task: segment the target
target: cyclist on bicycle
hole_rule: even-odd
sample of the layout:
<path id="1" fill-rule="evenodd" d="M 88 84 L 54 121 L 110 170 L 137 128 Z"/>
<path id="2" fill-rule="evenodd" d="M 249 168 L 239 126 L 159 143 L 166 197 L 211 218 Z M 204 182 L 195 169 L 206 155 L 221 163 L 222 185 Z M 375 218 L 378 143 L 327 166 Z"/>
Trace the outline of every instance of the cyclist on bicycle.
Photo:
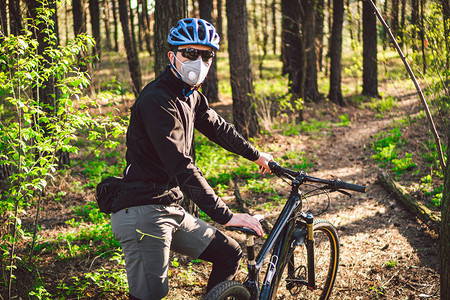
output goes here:
<path id="1" fill-rule="evenodd" d="M 162 299 L 168 292 L 168 274 L 169 249 L 182 254 L 212 262 L 212 269 L 206 290 L 222 281 L 233 278 L 238 267 L 242 252 L 237 242 L 210 225 L 186 212 L 180 205 L 184 193 L 217 223 L 232 226 L 245 226 L 253 229 L 260 235 L 264 234 L 258 220 L 247 214 L 232 213 L 226 205 L 215 193 L 194 163 L 191 153 L 194 128 L 222 147 L 258 164 L 261 172 L 269 171 L 268 162 L 272 160 L 271 155 L 260 152 L 251 145 L 227 122 L 208 106 L 207 99 L 198 89 L 208 73 L 215 51 L 219 49 L 219 37 L 213 25 L 202 19 L 191 18 L 181 20 L 170 31 L 167 39 L 172 48 L 168 53 L 169 65 L 159 77 L 144 88 L 132 107 L 130 122 L 127 133 L 127 164 L 124 174 L 125 185 L 114 202 L 111 224 L 114 235 L 121 245 L 124 253 L 129 287 L 130 299 Z"/>

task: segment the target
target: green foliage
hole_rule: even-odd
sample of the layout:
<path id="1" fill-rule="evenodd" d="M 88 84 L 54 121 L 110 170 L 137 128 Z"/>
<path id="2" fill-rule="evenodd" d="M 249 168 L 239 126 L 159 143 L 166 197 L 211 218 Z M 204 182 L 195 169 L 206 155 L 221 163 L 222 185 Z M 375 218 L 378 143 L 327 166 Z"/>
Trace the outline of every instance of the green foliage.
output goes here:
<path id="1" fill-rule="evenodd" d="M 372 143 L 372 147 L 377 154 L 372 155 L 372 158 L 381 163 L 381 167 L 385 167 L 392 163 L 392 171 L 395 171 L 398 176 L 416 167 L 416 163 L 412 159 L 412 154 L 406 152 L 404 157 L 398 159 L 397 147 L 402 147 L 406 142 L 406 140 L 402 139 L 400 127 L 397 127 L 387 132 L 383 132 L 375 136 L 374 142 Z"/>
<path id="2" fill-rule="evenodd" d="M 397 101 L 394 97 L 390 96 L 386 97 L 382 97 L 381 99 L 373 98 L 370 99 L 370 102 L 364 103 L 363 106 L 371 109 L 380 113 L 391 111 L 394 107 L 398 106 Z"/>
<path id="3" fill-rule="evenodd" d="M 237 177 L 244 178 L 251 178 L 257 176 L 257 166 L 243 158 L 227 151 L 214 143 L 210 142 L 207 138 L 200 134 L 195 134 L 196 164 L 201 170 L 205 177 L 214 189 L 220 184 L 224 185 L 228 185 L 232 179 Z"/>
<path id="4" fill-rule="evenodd" d="M 90 84 L 89 75 L 80 71 L 78 55 L 86 53 L 93 44 L 92 38 L 84 35 L 78 36 L 64 46 L 57 46 L 57 38 L 53 30 L 54 24 L 51 17 L 54 12 L 43 5 L 38 10 L 38 17 L 21 35 L 4 37 L 0 41 L 0 95 L 7 109 L 1 111 L 0 122 L 0 163 L 14 170 L 8 180 L 0 202 L 0 215 L 7 216 L 6 222 L 2 222 L 1 255 L 9 258 L 12 264 L 7 267 L 9 279 L 1 277 L 1 281 L 13 282 L 15 277 L 13 273 L 16 262 L 22 260 L 22 254 L 14 253 L 14 246 L 19 241 L 26 243 L 32 241 L 31 236 L 22 226 L 21 216 L 25 214 L 25 210 L 42 200 L 46 186 L 59 175 L 61 167 L 59 160 L 61 153 L 78 154 L 79 149 L 76 145 L 80 132 L 86 130 L 90 141 L 112 149 L 118 144 L 114 139 L 125 132 L 124 121 L 114 115 L 114 108 L 110 113 L 99 116 L 92 115 L 90 111 L 101 108 L 95 101 L 85 98 L 80 98 L 82 91 Z M 38 42 L 33 37 L 32 24 L 45 24 L 44 29 L 39 32 L 45 35 L 44 39 L 49 46 L 40 53 Z M 36 297 L 45 297 L 45 288 L 37 286 L 34 291 Z M 72 252 L 76 252 L 72 244 L 68 244 Z M 58 192 L 54 198 L 58 199 L 63 195 Z"/>

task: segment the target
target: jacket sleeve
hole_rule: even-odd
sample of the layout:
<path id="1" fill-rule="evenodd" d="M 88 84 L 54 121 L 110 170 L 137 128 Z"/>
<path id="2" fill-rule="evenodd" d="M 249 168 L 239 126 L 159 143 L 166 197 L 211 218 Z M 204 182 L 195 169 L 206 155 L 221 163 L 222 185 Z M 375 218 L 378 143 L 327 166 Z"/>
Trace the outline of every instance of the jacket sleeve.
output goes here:
<path id="1" fill-rule="evenodd" d="M 233 214 L 223 201 L 219 198 L 198 169 L 194 164 L 190 155 L 186 150 L 186 145 L 184 129 L 183 125 L 177 117 L 178 114 L 175 102 L 156 95 L 160 99 L 153 99 L 147 102 L 148 98 L 140 102 L 137 110 L 150 140 L 154 146 L 158 156 L 172 182 L 176 182 L 184 193 L 191 199 L 207 214 L 215 221 L 221 224 L 226 224 L 231 218 Z"/>
<path id="2" fill-rule="evenodd" d="M 239 155 L 249 160 L 254 161 L 258 159 L 260 155 L 258 150 L 254 147 L 238 132 L 234 126 L 227 122 L 211 108 L 210 108 L 204 95 L 199 92 L 200 99 L 198 103 L 197 114 L 196 116 L 195 127 L 198 130 L 212 141 L 229 151 Z"/>

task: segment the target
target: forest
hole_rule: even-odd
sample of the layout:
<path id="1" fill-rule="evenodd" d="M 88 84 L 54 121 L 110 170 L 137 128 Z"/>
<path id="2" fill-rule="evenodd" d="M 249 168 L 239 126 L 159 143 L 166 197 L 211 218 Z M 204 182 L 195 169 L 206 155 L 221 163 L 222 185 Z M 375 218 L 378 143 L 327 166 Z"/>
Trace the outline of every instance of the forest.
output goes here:
<path id="1" fill-rule="evenodd" d="M 123 251 L 111 231 L 110 215 L 100 212 L 95 197 L 97 183 L 107 176 L 122 176 L 126 163 L 126 135 L 131 107 L 142 89 L 161 74 L 168 63 L 168 31 L 182 18 L 195 16 L 213 23 L 221 38 L 211 69 L 201 88 L 210 105 L 258 149 L 271 154 L 280 165 L 321 178 L 337 178 L 367 187 L 367 193 L 332 194 L 328 205 L 319 197 L 307 202 L 308 210 L 331 222 L 339 234 L 340 261 L 331 299 L 450 299 L 450 168 L 448 162 L 450 135 L 450 0 L 52 0 L 0 0 L 0 299 L 129 299 Z M 194 138 L 195 163 L 216 193 L 233 211 L 265 215 L 266 235 L 285 204 L 290 190 L 284 181 L 270 174 L 259 174 L 257 165 L 220 147 L 196 131 Z M 171 252 L 168 273 L 170 289 L 166 299 L 202 299 L 211 268 L 210 263 Z M 224 231 L 245 247 L 245 234 L 227 231 L 197 207 L 187 196 L 183 205 L 188 211 Z M 310 299 L 306 294 L 292 295 L 281 282 L 277 299 Z M 235 280 L 242 282 L 248 273 L 245 256 Z M 256 238 L 257 248 L 264 244 L 264 238 Z"/>

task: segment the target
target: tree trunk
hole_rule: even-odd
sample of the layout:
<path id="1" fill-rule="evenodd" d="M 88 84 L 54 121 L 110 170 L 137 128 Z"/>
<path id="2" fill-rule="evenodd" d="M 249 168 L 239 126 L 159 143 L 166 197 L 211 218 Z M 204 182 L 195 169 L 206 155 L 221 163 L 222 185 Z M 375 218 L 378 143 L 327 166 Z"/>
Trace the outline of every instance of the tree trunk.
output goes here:
<path id="1" fill-rule="evenodd" d="M 104 8 L 103 20 L 105 27 L 105 47 L 107 51 L 111 51 L 112 47 L 111 38 L 111 32 L 110 25 L 111 27 L 110 18 L 110 5 L 108 0 L 104 0 L 104 4 L 103 2 Z"/>
<path id="2" fill-rule="evenodd" d="M 333 22 L 329 48 L 330 58 L 330 84 L 329 99 L 333 102 L 341 106 L 344 106 L 344 102 L 342 97 L 341 84 L 341 69 L 342 41 L 342 36 L 344 13 L 344 4 L 343 0 L 333 0 Z"/>
<path id="3" fill-rule="evenodd" d="M 272 18 L 272 40 L 273 54 L 276 55 L 277 51 L 277 29 L 276 10 L 276 0 L 272 0 L 271 8 Z"/>
<path id="4" fill-rule="evenodd" d="M 187 9 L 186 0 L 156 0 L 155 5 L 155 10 L 154 14 L 155 18 L 154 29 L 154 40 L 155 62 L 155 77 L 159 76 L 164 70 L 168 63 L 167 53 L 170 49 L 167 40 L 168 33 L 172 27 L 177 25 L 177 21 L 185 17 Z"/>
<path id="5" fill-rule="evenodd" d="M 444 31 L 445 43 L 447 51 L 446 50 L 447 55 L 446 60 L 446 67 L 445 69 L 449 70 L 450 68 L 450 0 L 443 0 L 443 11 Z M 450 75 L 449 75 L 447 71 L 446 76 L 446 81 Z"/>
<path id="6" fill-rule="evenodd" d="M 111 0 L 112 2 L 112 12 L 113 16 L 114 32 L 114 51 L 118 52 L 118 24 L 117 15 L 116 0 Z M 107 1 L 109 0 L 105 0 Z"/>
<path id="7" fill-rule="evenodd" d="M 444 188 L 441 207 L 441 220 L 440 237 L 441 243 L 440 262 L 440 279 L 441 299 L 450 299 L 450 230 L 450 159 L 447 159 L 447 163 L 446 170 L 444 170 Z M 448 141 L 447 145 L 450 145 L 450 125 L 448 131 Z M 448 147 L 447 152 L 447 158 L 450 158 L 450 147 Z"/>
<path id="8" fill-rule="evenodd" d="M 383 26 L 381 30 L 382 30 L 381 36 L 383 49 L 386 50 L 388 46 L 389 42 L 388 42 L 389 40 L 386 28 Z M 388 0 L 385 0 L 383 6 L 383 19 L 386 20 L 387 20 L 388 12 L 387 10 L 388 6 Z M 411 0 L 413 1 L 415 0 Z"/>
<path id="9" fill-rule="evenodd" d="M 304 98 L 304 91 L 306 72 L 306 57 L 304 40 L 300 30 L 300 15 L 301 7 L 299 1 L 293 0 L 281 0 L 282 24 L 282 54 L 281 56 L 283 64 L 282 75 L 288 74 L 289 82 L 290 83 L 289 90 L 294 99 Z M 300 110 L 299 119 L 302 120 L 302 113 Z"/>
<path id="10" fill-rule="evenodd" d="M 137 96 L 141 90 L 142 83 L 141 82 L 141 73 L 138 56 L 136 49 L 135 49 L 129 26 L 128 9 L 128 0 L 119 0 L 119 15 L 123 33 L 124 39 L 124 43 L 127 55 L 128 64 L 130 73 L 132 79 L 134 96 Z"/>
<path id="11" fill-rule="evenodd" d="M 8 36 L 9 34 L 7 16 L 7 8 L 6 1 L 0 1 L 0 31 L 4 36 Z"/>
<path id="12" fill-rule="evenodd" d="M 86 33 L 85 20 L 85 13 L 82 4 L 82 0 L 72 0 L 73 21 L 74 35 L 76 36 L 80 34 L 84 34 Z"/>
<path id="13" fill-rule="evenodd" d="M 424 14 L 425 4 L 426 0 L 420 0 L 420 32 L 419 36 L 420 36 L 421 43 L 423 70 L 423 74 L 426 74 L 427 65 L 425 51 L 425 35 L 424 20 L 425 18 Z"/>
<path id="14" fill-rule="evenodd" d="M 22 17 L 20 7 L 20 0 L 9 0 L 9 7 L 10 27 L 10 34 L 16 36 L 20 34 L 23 27 L 22 21 Z"/>
<path id="15" fill-rule="evenodd" d="M 363 1 L 363 85 L 362 94 L 366 96 L 373 97 L 379 97 L 378 91 L 377 70 L 377 38 L 376 17 L 373 11 L 371 4 L 367 1 Z"/>
<path id="16" fill-rule="evenodd" d="M 302 0 L 304 12 L 305 12 L 303 16 L 302 29 L 305 40 L 306 64 L 306 70 L 305 87 L 304 94 L 305 98 L 310 100 L 316 102 L 320 100 L 320 95 L 318 90 L 317 75 L 317 63 L 315 43 L 314 14 L 315 0 Z"/>
<path id="17" fill-rule="evenodd" d="M 147 0 L 140 0 L 142 4 L 142 14 L 143 14 L 142 18 L 144 29 L 143 27 L 144 34 L 144 38 L 147 52 L 151 55 L 152 55 L 151 37 L 150 32 L 150 18 L 148 10 L 148 4 Z"/>
<path id="18" fill-rule="evenodd" d="M 393 34 L 397 41 L 398 39 L 398 31 L 399 7 L 399 0 L 392 0 L 391 5 L 392 3 L 391 12 L 391 20 L 390 27 Z"/>
<path id="19" fill-rule="evenodd" d="M 419 28 L 420 28 L 419 23 L 419 0 L 412 0 L 411 7 L 411 24 L 413 27 L 412 37 L 413 36 L 418 36 L 420 31 Z M 412 46 L 414 51 L 418 51 L 419 48 L 418 47 L 416 43 L 415 38 L 412 42 Z"/>
<path id="20" fill-rule="evenodd" d="M 398 28 L 399 44 L 401 48 L 403 48 L 404 40 L 403 42 L 404 36 L 405 27 L 406 11 L 406 0 L 401 0 L 401 10 L 400 23 L 400 27 Z"/>
<path id="21" fill-rule="evenodd" d="M 217 13 L 216 30 L 220 36 L 222 45 L 226 44 L 225 43 L 225 34 L 223 28 L 222 4 L 223 4 L 222 0 L 217 0 Z"/>
<path id="22" fill-rule="evenodd" d="M 209 102 L 219 102 L 218 91 L 217 65 L 217 58 L 214 58 L 208 74 L 202 86 L 202 91 L 204 95 L 208 98 Z M 211 23 L 213 22 L 212 18 L 213 4 L 213 0 L 199 0 L 200 18 L 204 19 Z"/>
<path id="23" fill-rule="evenodd" d="M 96 43 L 93 49 L 94 55 L 98 55 L 98 61 L 100 60 L 101 56 L 101 44 L 100 23 L 100 15 L 99 0 L 89 0 L 89 8 L 91 23 L 93 37 Z"/>
<path id="24" fill-rule="evenodd" d="M 138 52 L 136 36 L 135 27 L 135 13 L 133 8 L 131 8 L 131 2 L 132 4 L 134 0 L 129 0 L 128 4 L 129 18 L 129 23 L 132 40 L 134 50 L 135 50 L 137 56 L 138 56 Z"/>
<path id="25" fill-rule="evenodd" d="M 323 46 L 324 30 L 325 4 L 324 0 L 317 0 L 316 2 L 315 13 L 315 41 L 317 57 L 317 68 L 320 72 L 321 71 L 323 66 Z"/>
<path id="26" fill-rule="evenodd" d="M 230 69 L 233 104 L 233 117 L 234 123 L 238 131 L 245 137 L 252 137 L 259 133 L 258 121 L 256 116 L 254 103 L 252 98 L 254 93 L 253 86 L 251 68 L 251 61 L 249 52 L 248 37 L 248 25 L 246 0 L 226 0 L 226 8 L 228 28 L 228 47 L 230 62 Z"/>

